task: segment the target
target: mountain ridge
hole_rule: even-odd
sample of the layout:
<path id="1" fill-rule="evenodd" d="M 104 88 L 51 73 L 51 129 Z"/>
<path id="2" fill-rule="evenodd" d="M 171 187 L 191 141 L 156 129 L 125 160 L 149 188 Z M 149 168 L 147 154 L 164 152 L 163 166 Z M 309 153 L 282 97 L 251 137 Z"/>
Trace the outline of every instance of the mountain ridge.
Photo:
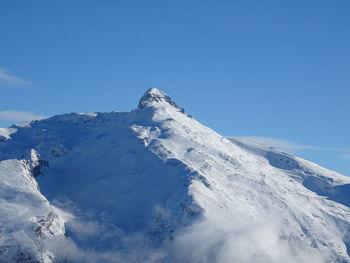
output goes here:
<path id="1" fill-rule="evenodd" d="M 53 206 L 58 219 L 64 226 L 64 235 L 45 237 L 40 249 L 52 257 L 37 257 L 34 262 L 60 262 L 66 260 L 74 262 L 141 262 L 141 258 L 149 262 L 256 262 L 350 262 L 349 253 L 350 228 L 349 191 L 350 179 L 337 173 L 330 171 L 310 162 L 275 149 L 257 145 L 241 140 L 224 137 L 193 119 L 166 94 L 156 89 L 149 89 L 141 98 L 137 109 L 129 112 L 94 113 L 90 114 L 74 113 L 56 116 L 26 125 L 12 126 L 16 131 L 0 142 L 0 168 L 10 161 L 26 163 L 33 179 L 41 188 L 35 195 L 43 195 Z M 9 203 L 8 197 L 0 196 L 3 203 Z M 6 172 L 0 173 L 6 183 Z M 6 246 L 6 242 L 0 239 L 0 246 Z M 25 224 L 33 228 L 33 222 L 29 221 Z M 35 177 L 33 167 L 37 167 Z M 1 218 L 4 212 L 0 209 Z"/>

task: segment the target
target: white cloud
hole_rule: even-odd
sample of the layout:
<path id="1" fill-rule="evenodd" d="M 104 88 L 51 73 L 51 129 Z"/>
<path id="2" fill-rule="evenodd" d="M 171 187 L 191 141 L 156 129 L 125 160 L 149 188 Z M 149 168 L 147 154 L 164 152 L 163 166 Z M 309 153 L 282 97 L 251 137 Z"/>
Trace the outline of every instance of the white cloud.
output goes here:
<path id="1" fill-rule="evenodd" d="M 0 68 L 0 84 L 2 84 L 2 86 L 11 87 L 25 87 L 30 85 L 32 84 L 28 81 L 24 80 L 9 73 L 9 71 L 3 68 Z"/>
<path id="2" fill-rule="evenodd" d="M 238 137 L 236 138 L 242 139 L 256 143 L 274 147 L 280 149 L 289 151 L 304 150 L 324 150 L 325 148 L 308 145 L 302 144 L 295 142 L 279 138 L 270 137 L 252 136 L 246 136 L 244 137 Z"/>
<path id="3" fill-rule="evenodd" d="M 7 110 L 5 111 L 0 111 L 0 120 L 2 121 L 21 122 L 28 122 L 34 120 L 38 120 L 43 119 L 48 117 L 46 116 L 37 114 L 32 112 L 24 111 Z"/>
<path id="4" fill-rule="evenodd" d="M 172 249 L 173 253 L 167 262 L 190 262 L 213 263 L 252 262 L 269 263 L 284 262 L 288 263 L 303 262 L 303 263 L 310 262 L 324 263 L 329 261 L 328 256 L 316 249 L 310 248 L 306 246 L 301 246 L 291 238 L 290 240 L 282 237 L 285 230 L 285 224 L 279 215 L 272 215 L 268 220 L 260 222 L 250 222 L 243 219 L 232 220 L 233 216 L 224 214 L 219 216 L 219 214 L 210 219 L 205 218 L 195 224 L 191 225 L 177 236 L 174 240 Z M 231 218 L 231 220 L 226 219 Z"/>

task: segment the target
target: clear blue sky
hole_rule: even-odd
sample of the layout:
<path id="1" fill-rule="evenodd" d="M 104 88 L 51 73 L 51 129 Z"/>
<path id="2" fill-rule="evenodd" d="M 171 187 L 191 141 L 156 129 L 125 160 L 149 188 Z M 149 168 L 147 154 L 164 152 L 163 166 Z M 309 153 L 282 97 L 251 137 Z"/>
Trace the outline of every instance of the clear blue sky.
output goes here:
<path id="1" fill-rule="evenodd" d="M 202 0 L 114 1 L 110 0 L 88 1 L 24 1 L 0 0 L 0 127 L 4 127 L 21 118 L 30 118 L 28 114 L 50 115 L 76 111 L 83 112 L 119 110 L 125 111 L 135 108 L 139 98 L 147 88 L 156 87 L 164 91 L 200 121 L 226 136 L 248 136 L 271 137 L 270 141 L 292 152 L 350 176 L 350 0 L 326 1 L 321 0 L 265 1 L 208 1 Z"/>

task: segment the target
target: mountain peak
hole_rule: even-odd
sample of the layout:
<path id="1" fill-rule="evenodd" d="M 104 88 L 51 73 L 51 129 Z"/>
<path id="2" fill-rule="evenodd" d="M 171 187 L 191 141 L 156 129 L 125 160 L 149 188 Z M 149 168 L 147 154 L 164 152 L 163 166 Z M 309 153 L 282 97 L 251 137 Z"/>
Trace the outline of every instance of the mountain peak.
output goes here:
<path id="1" fill-rule="evenodd" d="M 156 89 L 150 89 L 141 97 L 139 109 L 130 112 L 87 114 L 71 113 L 32 123 L 26 126 L 0 130 L 0 262 L 16 263 L 93 262 L 156 262 L 160 263 L 199 262 L 225 263 L 230 262 L 298 262 L 302 263 L 319 262 L 350 263 L 350 177 L 342 176 L 310 162 L 278 150 L 237 139 L 226 139 L 209 128 L 194 120 L 186 117 L 168 95 Z"/>
<path id="2" fill-rule="evenodd" d="M 141 109 L 146 108 L 144 107 L 154 106 L 165 103 L 179 110 L 180 112 L 185 113 L 184 109 L 177 105 L 168 95 L 161 91 L 156 88 L 152 88 L 147 90 L 141 98 L 138 105 L 138 108 Z"/>

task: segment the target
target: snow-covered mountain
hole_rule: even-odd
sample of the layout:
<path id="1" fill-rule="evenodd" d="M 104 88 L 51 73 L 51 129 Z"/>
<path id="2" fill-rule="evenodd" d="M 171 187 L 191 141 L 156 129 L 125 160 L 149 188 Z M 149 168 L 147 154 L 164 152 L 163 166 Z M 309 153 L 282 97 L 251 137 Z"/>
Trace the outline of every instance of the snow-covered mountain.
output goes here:
<path id="1" fill-rule="evenodd" d="M 350 178 L 346 177 L 307 161 L 270 147 L 259 145 L 240 139 L 226 138 L 199 123 L 162 92 L 151 88 L 141 99 L 137 109 L 129 112 L 96 113 L 90 114 L 76 113 L 61 115 L 23 125 L 15 125 L 0 132 L 0 262 L 224 262 L 350 262 Z"/>

